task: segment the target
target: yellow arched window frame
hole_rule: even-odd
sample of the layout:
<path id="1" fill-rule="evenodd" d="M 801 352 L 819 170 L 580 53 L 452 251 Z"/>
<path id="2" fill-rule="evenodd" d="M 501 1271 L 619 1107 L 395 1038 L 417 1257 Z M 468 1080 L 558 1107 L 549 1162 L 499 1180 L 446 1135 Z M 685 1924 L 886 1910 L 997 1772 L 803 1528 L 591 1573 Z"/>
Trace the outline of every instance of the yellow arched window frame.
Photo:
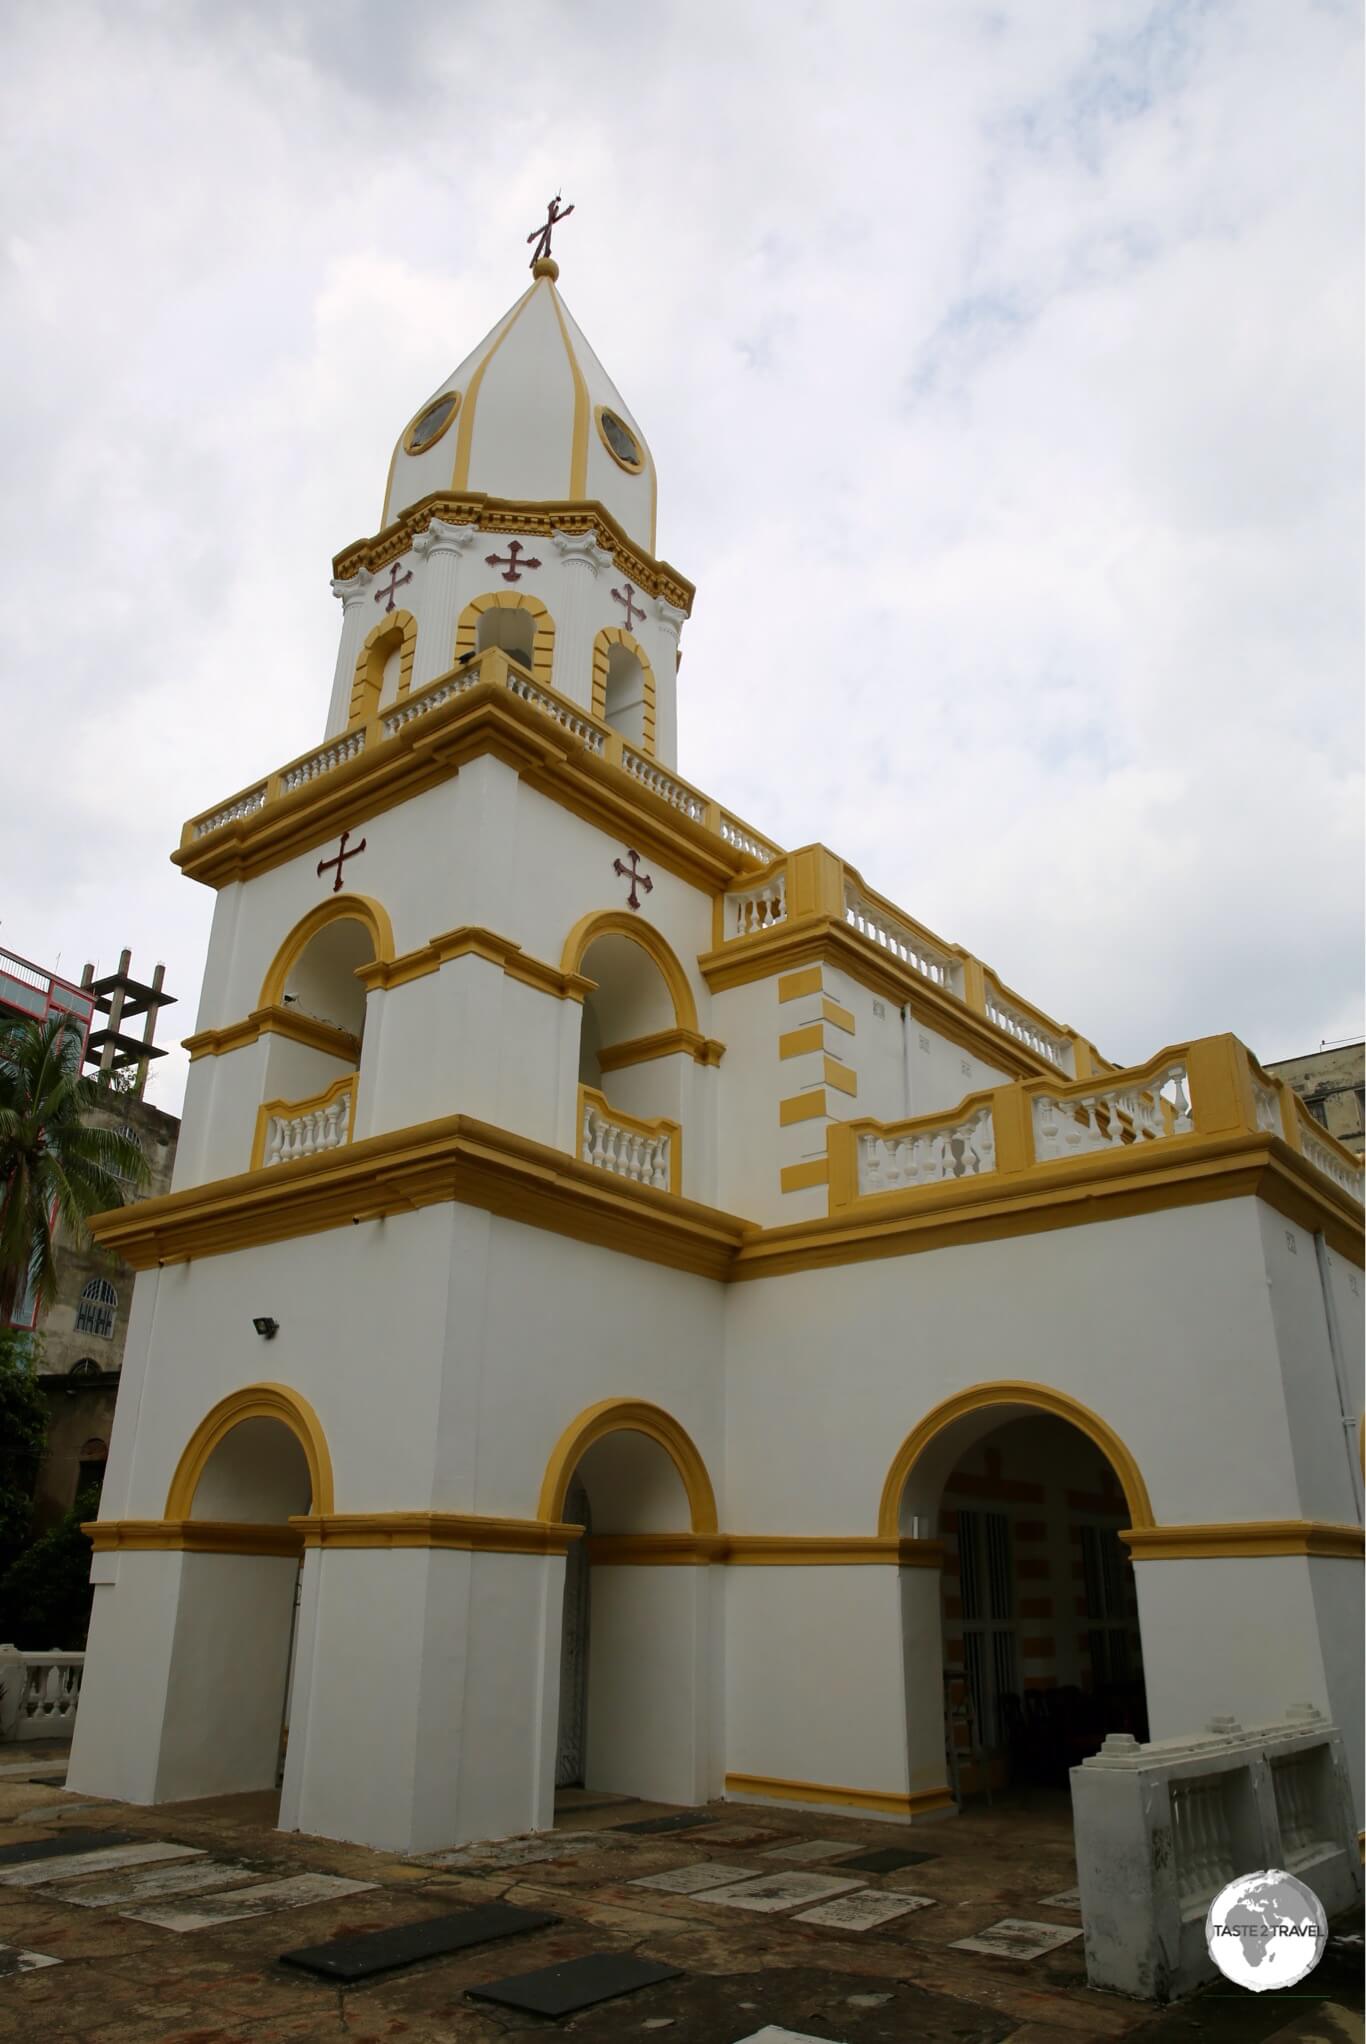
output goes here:
<path id="1" fill-rule="evenodd" d="M 656 748 L 656 686 L 652 666 L 643 648 L 633 635 L 623 628 L 610 626 L 599 631 L 594 641 L 592 657 L 592 713 L 600 721 L 607 721 L 607 684 L 611 651 L 616 646 L 622 646 L 636 657 L 642 669 L 644 687 L 643 750 L 653 758 Z"/>
<path id="2" fill-rule="evenodd" d="M 526 611 L 534 621 L 531 673 L 534 679 L 547 687 L 552 685 L 555 625 L 553 618 L 544 603 L 533 595 L 507 592 L 486 592 L 473 599 L 462 611 L 457 625 L 455 656 L 456 661 L 477 651 L 479 623 L 486 612 L 493 609 L 508 609 Z"/>
<path id="3" fill-rule="evenodd" d="M 357 657 L 350 703 L 349 722 L 352 726 L 364 722 L 378 711 L 386 666 L 394 650 L 400 651 L 400 667 L 397 698 L 405 696 L 410 689 L 417 639 L 417 622 L 408 610 L 398 610 L 383 619 L 368 634 Z"/>

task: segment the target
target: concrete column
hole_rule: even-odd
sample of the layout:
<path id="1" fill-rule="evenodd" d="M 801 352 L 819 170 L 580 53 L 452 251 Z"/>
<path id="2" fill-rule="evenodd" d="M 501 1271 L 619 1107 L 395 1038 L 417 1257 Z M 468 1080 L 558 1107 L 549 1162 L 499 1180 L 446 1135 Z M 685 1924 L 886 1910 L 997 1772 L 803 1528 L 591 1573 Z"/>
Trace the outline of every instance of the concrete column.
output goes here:
<path id="1" fill-rule="evenodd" d="M 333 593 L 343 603 L 343 621 L 325 736 L 330 738 L 347 729 L 356 661 L 366 629 L 366 609 L 373 577 L 369 571 L 362 568 L 351 578 L 333 580 L 330 585 Z"/>
<path id="2" fill-rule="evenodd" d="M 461 558 L 479 537 L 478 527 L 468 523 L 457 525 L 434 519 L 414 540 L 414 552 L 425 562 L 411 690 L 415 690 L 447 671 L 454 663 L 455 637 L 460 608 Z"/>
<path id="3" fill-rule="evenodd" d="M 655 668 L 655 755 L 661 764 L 677 770 L 677 688 L 678 650 L 685 613 L 663 598 L 655 598 L 652 608 L 667 655 L 667 660 L 660 659 Z"/>

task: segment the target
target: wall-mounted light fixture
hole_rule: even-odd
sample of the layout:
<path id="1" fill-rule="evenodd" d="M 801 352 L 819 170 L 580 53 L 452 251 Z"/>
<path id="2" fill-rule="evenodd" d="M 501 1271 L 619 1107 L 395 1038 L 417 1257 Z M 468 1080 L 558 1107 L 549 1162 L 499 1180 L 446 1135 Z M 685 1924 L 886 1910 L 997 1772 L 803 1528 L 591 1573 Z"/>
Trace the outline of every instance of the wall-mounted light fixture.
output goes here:
<path id="1" fill-rule="evenodd" d="M 258 1335 L 265 1340 L 273 1340 L 278 1332 L 279 1324 L 275 1319 L 265 1315 L 253 1317 L 253 1326 Z"/>

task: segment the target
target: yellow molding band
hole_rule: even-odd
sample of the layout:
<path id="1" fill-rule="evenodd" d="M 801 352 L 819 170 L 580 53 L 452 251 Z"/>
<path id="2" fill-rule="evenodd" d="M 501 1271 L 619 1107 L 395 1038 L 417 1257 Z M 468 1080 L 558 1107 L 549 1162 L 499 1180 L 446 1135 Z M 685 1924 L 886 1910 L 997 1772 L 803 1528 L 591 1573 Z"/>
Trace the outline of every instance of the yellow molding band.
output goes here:
<path id="1" fill-rule="evenodd" d="M 823 1061 L 825 1082 L 836 1090 L 848 1096 L 857 1095 L 857 1075 L 852 1069 L 827 1054 Z"/>
<path id="2" fill-rule="evenodd" d="M 732 1565 L 759 1566 L 852 1566 L 873 1565 L 941 1569 L 944 1561 L 944 1545 L 938 1540 L 906 1536 L 808 1535 L 766 1535 L 726 1534 L 723 1560 Z"/>
<path id="3" fill-rule="evenodd" d="M 432 937 L 426 945 L 385 961 L 378 959 L 358 969 L 357 975 L 368 989 L 378 987 L 386 990 L 435 973 L 447 962 L 473 955 L 500 967 L 507 976 L 557 998 L 581 1001 L 595 983 L 578 974 L 565 972 L 524 952 L 517 942 L 480 926 L 462 926 Z"/>
<path id="4" fill-rule="evenodd" d="M 291 1524 L 217 1521 L 169 1518 L 164 1520 L 98 1520 L 82 1525 L 96 1553 L 127 1551 L 179 1551 L 254 1556 L 299 1556 L 304 1543 Z"/>
<path id="5" fill-rule="evenodd" d="M 813 1158 L 780 1169 L 780 1192 L 785 1193 L 827 1184 L 829 1177 L 829 1164 L 827 1158 Z"/>
<path id="6" fill-rule="evenodd" d="M 302 1545 L 309 1548 L 421 1548 L 525 1554 L 563 1555 L 584 1532 L 579 1525 L 481 1515 L 426 1512 L 308 1515 L 290 1519 Z"/>
<path id="7" fill-rule="evenodd" d="M 806 1805 L 816 1804 L 867 1810 L 883 1815 L 913 1818 L 956 1807 L 948 1786 L 910 1793 L 874 1791 L 754 1775 L 728 1773 L 724 1778 L 724 1793 L 743 1799 L 753 1798 Z"/>
<path id="8" fill-rule="evenodd" d="M 782 975 L 778 979 L 778 1000 L 783 1003 L 814 993 L 821 993 L 823 984 L 823 972 L 821 966 L 815 966 Z"/>
<path id="9" fill-rule="evenodd" d="M 1134 1561 L 1236 1557 L 1304 1556 L 1362 1561 L 1364 1553 L 1364 1534 L 1361 1526 L 1303 1521 L 1267 1521 L 1259 1522 L 1151 1526 L 1119 1533 Z"/>
<path id="10" fill-rule="evenodd" d="M 703 1566 L 726 1559 L 724 1536 L 700 1535 L 688 1532 L 649 1534 L 594 1535 L 586 1539 L 586 1552 L 590 1563 L 596 1566 Z"/>
<path id="11" fill-rule="evenodd" d="M 852 1011 L 828 997 L 823 997 L 821 1004 L 822 1015 L 824 1020 L 850 1034 L 856 1033 L 856 1019 Z"/>
<path id="12" fill-rule="evenodd" d="M 824 1090 L 819 1086 L 808 1091 L 781 1099 L 779 1103 L 779 1126 L 788 1126 L 825 1116 L 827 1112 Z"/>
<path id="13" fill-rule="evenodd" d="M 1115 1431 L 1096 1412 L 1063 1392 L 1025 1380 L 1000 1380 L 975 1385 L 939 1403 L 911 1430 L 894 1457 L 883 1486 L 878 1517 L 879 1534 L 886 1539 L 898 1534 L 902 1498 L 908 1479 L 922 1455 L 939 1434 L 963 1417 L 987 1408 L 1022 1407 L 1031 1412 L 1042 1412 L 1070 1423 L 1091 1440 L 1112 1467 L 1123 1491 L 1134 1528 L 1149 1528 L 1154 1522 L 1151 1501 L 1136 1459 Z"/>
<path id="14" fill-rule="evenodd" d="M 780 1034 L 779 1041 L 779 1055 L 782 1061 L 824 1050 L 824 1029 L 822 1023 L 814 1023 Z"/>
<path id="15" fill-rule="evenodd" d="M 604 1072 L 625 1068 L 685 1052 L 702 1066 L 718 1066 L 724 1054 L 726 1046 L 715 1040 L 706 1038 L 696 1031 L 676 1028 L 620 1042 L 601 1049 L 598 1055 L 599 1068 Z"/>
<path id="16" fill-rule="evenodd" d="M 355 1063 L 359 1056 L 361 1041 L 350 1033 L 318 1019 L 301 1013 L 297 1008 L 280 1005 L 258 1008 L 244 1020 L 218 1029 L 207 1029 L 182 1040 L 192 1062 L 204 1056 L 219 1056 L 253 1044 L 263 1035 L 275 1034 L 336 1057 L 344 1062 Z"/>

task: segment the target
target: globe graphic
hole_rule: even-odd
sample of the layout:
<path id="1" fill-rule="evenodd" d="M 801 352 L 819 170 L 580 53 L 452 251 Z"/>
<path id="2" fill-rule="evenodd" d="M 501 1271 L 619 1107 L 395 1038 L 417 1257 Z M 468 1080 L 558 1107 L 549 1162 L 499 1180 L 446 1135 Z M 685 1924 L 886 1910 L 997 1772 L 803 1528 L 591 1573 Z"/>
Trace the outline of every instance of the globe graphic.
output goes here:
<path id="1" fill-rule="evenodd" d="M 1206 1917 L 1206 1938 L 1211 1957 L 1227 1979 L 1256 1993 L 1290 1987 L 1305 1977 L 1319 1961 L 1326 1946 L 1329 1926 L 1320 1900 L 1306 1884 L 1285 1870 L 1271 1869 L 1238 1877 L 1215 1896 Z"/>

